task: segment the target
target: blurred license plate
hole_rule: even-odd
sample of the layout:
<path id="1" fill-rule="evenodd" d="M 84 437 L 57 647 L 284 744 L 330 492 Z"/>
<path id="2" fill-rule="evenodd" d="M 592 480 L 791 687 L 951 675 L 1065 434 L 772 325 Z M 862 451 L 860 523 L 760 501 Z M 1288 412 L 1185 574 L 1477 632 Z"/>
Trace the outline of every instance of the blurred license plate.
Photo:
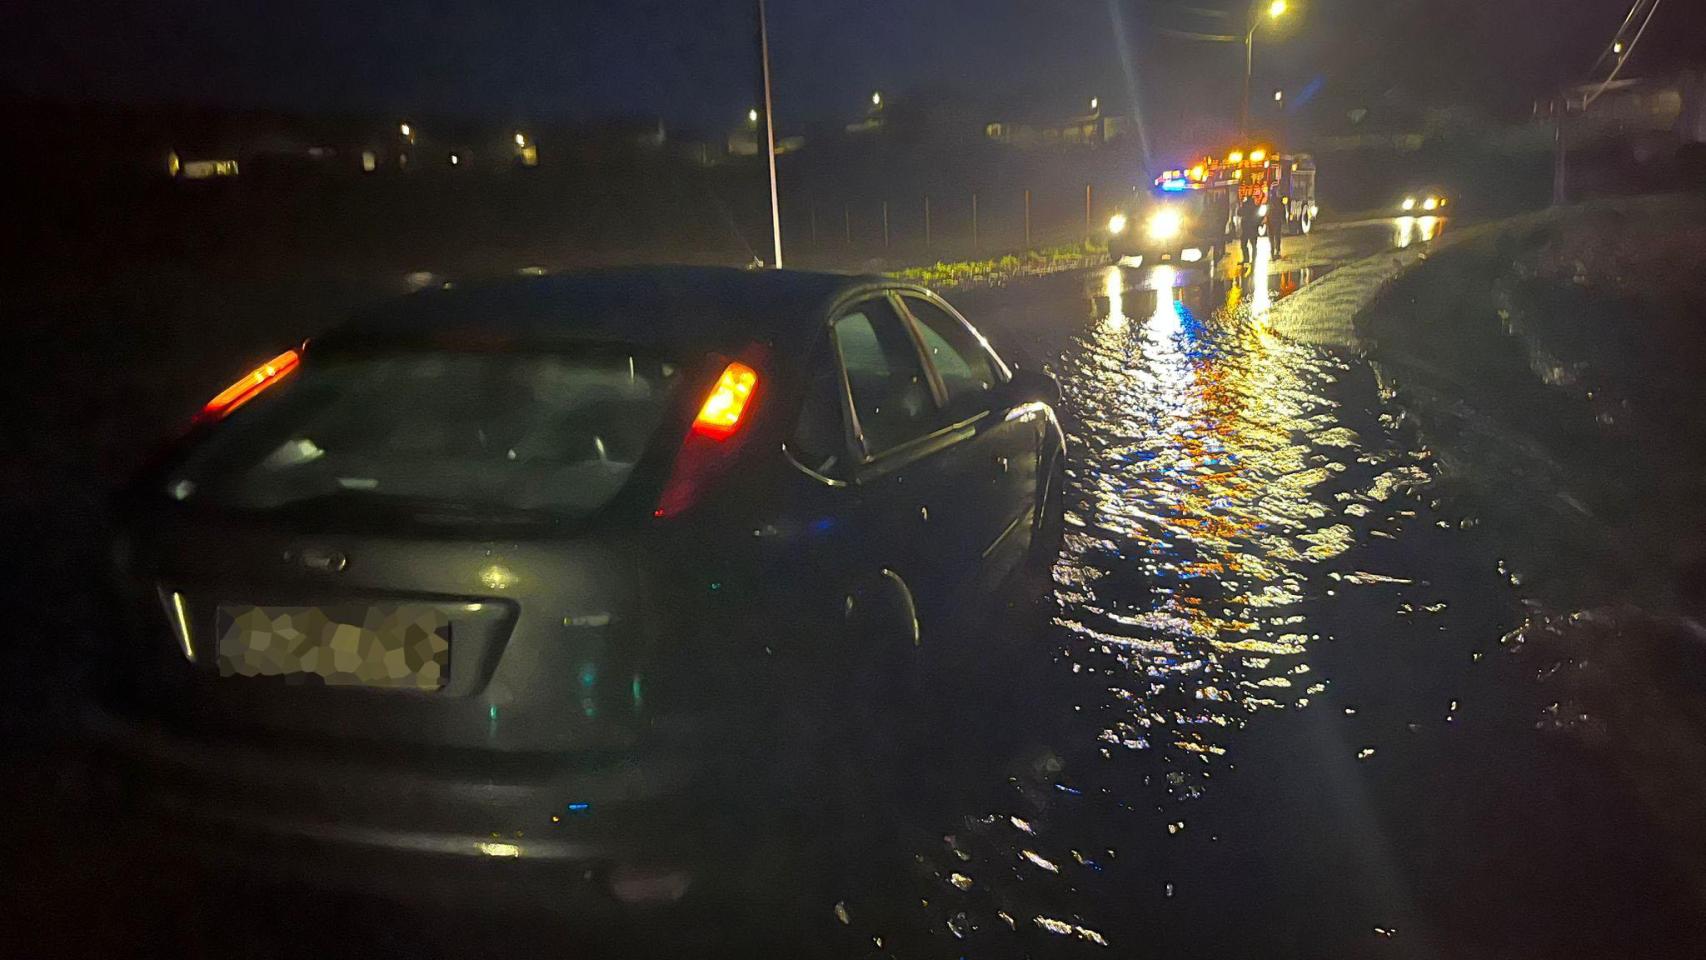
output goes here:
<path id="1" fill-rule="evenodd" d="M 221 605 L 218 610 L 217 666 L 222 676 L 281 676 L 295 681 L 315 678 L 326 684 L 437 691 L 445 685 L 448 676 L 451 623 L 440 608 L 416 604 L 379 604 L 354 606 L 309 607 Z"/>

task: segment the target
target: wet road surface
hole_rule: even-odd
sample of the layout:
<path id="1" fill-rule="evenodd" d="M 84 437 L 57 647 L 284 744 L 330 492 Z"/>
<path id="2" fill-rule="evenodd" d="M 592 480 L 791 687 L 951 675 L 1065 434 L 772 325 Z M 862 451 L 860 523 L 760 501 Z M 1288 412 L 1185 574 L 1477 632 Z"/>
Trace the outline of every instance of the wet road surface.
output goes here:
<path id="1" fill-rule="evenodd" d="M 976 320 L 1048 361 L 1062 377 L 1071 433 L 1068 542 L 1057 567 L 1054 620 L 1034 639 L 1023 720 L 1030 735 L 982 804 L 910 823 L 912 842 L 874 856 L 838 906 L 849 946 L 874 956 L 1033 956 L 1037 955 L 1399 957 L 1689 955 L 1702 903 L 1629 780 L 1546 719 L 1559 711 L 1534 679 L 1550 665 L 1517 656 L 1508 635 L 1531 613 L 1496 546 L 1436 491 L 1433 456 L 1360 358 L 1291 342 L 1267 329 L 1265 310 L 1298 283 L 1262 258 L 1251 274 L 1115 267 L 960 300 Z M 1340 243 L 1402 243 L 1403 228 L 1387 223 L 1344 231 Z"/>
<path id="2" fill-rule="evenodd" d="M 1070 443 L 1067 537 L 1045 623 L 999 616 L 993 630 L 1022 630 L 1023 664 L 998 702 L 945 684 L 940 695 L 966 722 L 945 742 L 932 742 L 917 801 L 884 811 L 879 840 L 823 855 L 801 925 L 779 916 L 770 934 L 809 955 L 928 957 L 1580 957 L 1699 955 L 1700 891 L 1667 844 L 1637 786 L 1570 731 L 1569 715 L 1534 677 L 1554 664 L 1516 651 L 1515 633 L 1533 613 L 1495 543 L 1437 485 L 1438 466 L 1402 407 L 1358 355 L 1289 341 L 1267 323 L 1273 303 L 1354 258 L 1426 240 L 1415 222 L 1375 221 L 1288 241 L 1285 261 L 1240 265 L 1108 267 L 963 293 L 953 299 L 1007 349 L 1060 375 Z M 485 918 L 420 917 L 388 906 L 341 906 L 336 925 L 300 930 L 289 908 L 222 933 L 218 917 L 156 916 L 154 933 L 254 945 L 270 956 L 345 946 L 338 925 L 383 949 L 452 955 L 573 956 L 586 931 Z M 664 955 L 753 955 L 739 944 L 753 929 L 699 916 L 688 928 L 634 926 L 633 952 Z"/>

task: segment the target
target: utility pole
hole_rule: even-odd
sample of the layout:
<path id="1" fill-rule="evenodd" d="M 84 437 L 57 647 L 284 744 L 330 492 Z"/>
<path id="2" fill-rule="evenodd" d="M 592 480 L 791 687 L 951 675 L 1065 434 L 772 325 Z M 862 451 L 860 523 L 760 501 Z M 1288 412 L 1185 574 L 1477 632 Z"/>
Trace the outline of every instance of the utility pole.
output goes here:
<path id="1" fill-rule="evenodd" d="M 775 151 L 775 139 L 771 74 L 765 0 L 758 0 L 758 15 L 759 19 L 766 136 L 766 154 L 768 166 L 774 259 L 773 266 L 778 269 L 783 268 L 783 261 Z"/>
<path id="2" fill-rule="evenodd" d="M 1239 125 L 1240 145 L 1248 139 L 1249 103 L 1250 103 L 1253 64 L 1253 40 L 1257 24 L 1253 21 L 1244 39 L 1245 59 L 1242 94 L 1240 104 Z"/>

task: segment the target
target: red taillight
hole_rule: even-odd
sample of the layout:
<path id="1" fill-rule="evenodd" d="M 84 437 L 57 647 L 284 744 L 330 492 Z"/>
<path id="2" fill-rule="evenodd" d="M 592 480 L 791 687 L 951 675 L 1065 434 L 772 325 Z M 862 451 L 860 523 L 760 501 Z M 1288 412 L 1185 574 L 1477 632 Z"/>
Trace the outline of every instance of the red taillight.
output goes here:
<path id="1" fill-rule="evenodd" d="M 758 379 L 756 371 L 741 362 L 731 362 L 724 370 L 715 386 L 705 400 L 692 426 L 693 433 L 719 440 L 727 439 L 738 428 Z"/>
<path id="2" fill-rule="evenodd" d="M 677 515 L 695 504 L 706 485 L 726 467 L 745 439 L 740 427 L 747 422 L 760 377 L 751 366 L 737 361 L 727 365 L 703 402 L 684 440 L 654 512 L 660 518 Z"/>
<path id="3" fill-rule="evenodd" d="M 214 397 L 206 404 L 196 418 L 198 422 L 215 422 L 222 419 L 295 370 L 300 363 L 300 353 L 296 350 L 288 350 L 261 365 Z"/>

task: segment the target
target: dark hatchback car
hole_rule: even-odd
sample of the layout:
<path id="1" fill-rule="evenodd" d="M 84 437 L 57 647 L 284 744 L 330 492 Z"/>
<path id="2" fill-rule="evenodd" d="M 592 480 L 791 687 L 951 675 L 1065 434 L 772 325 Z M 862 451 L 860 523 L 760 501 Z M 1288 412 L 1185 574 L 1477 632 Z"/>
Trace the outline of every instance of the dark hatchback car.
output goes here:
<path id="1" fill-rule="evenodd" d="M 989 658 L 972 637 L 947 629 L 960 609 L 986 609 L 1054 559 L 1060 534 L 1064 439 L 1052 407 L 1059 389 L 1045 373 L 1013 370 L 950 305 L 924 288 L 874 277 L 661 267 L 526 278 L 420 293 L 386 305 L 276 358 L 210 402 L 183 439 L 123 496 L 112 561 L 118 623 L 95 724 L 124 795 L 148 815 L 227 853 L 350 855 L 365 880 L 369 861 L 411 870 L 422 859 L 487 872 L 501 862 L 567 867 L 622 900 L 678 895 L 676 865 L 693 861 L 710 783 L 764 784 L 812 802 L 802 763 L 825 737 L 872 720 L 875 701 L 933 669 L 966 670 Z"/>

